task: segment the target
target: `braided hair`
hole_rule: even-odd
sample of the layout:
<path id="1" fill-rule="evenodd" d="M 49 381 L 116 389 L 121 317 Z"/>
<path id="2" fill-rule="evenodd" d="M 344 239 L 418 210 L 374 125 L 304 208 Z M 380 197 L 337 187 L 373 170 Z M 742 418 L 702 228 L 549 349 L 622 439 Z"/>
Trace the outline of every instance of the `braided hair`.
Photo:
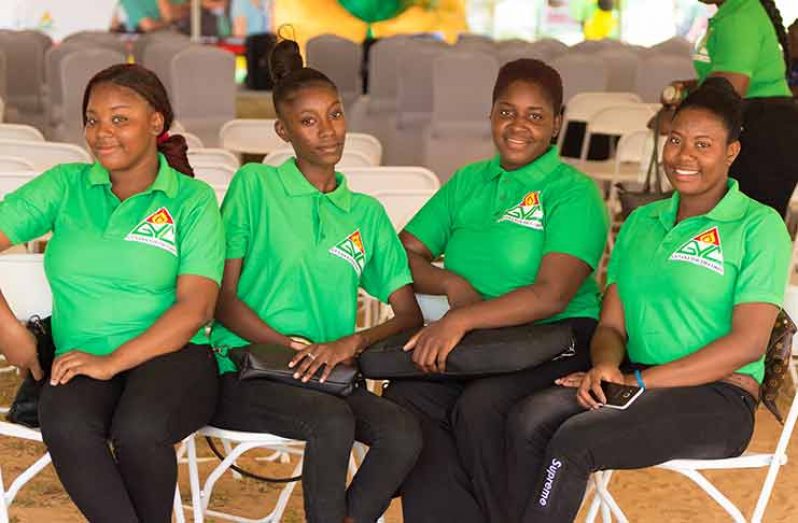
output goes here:
<path id="1" fill-rule="evenodd" d="M 789 38 L 782 19 L 781 14 L 773 0 L 759 0 L 762 6 L 768 15 L 774 27 L 777 37 L 782 49 L 787 74 L 789 74 L 791 64 L 790 57 L 790 53 Z"/>

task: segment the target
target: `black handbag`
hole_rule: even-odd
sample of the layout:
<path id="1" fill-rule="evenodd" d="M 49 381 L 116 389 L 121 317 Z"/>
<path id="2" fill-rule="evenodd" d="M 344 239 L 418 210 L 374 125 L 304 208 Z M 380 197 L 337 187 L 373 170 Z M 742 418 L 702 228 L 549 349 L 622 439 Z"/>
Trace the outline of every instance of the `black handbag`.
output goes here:
<path id="1" fill-rule="evenodd" d="M 297 369 L 288 367 L 289 363 L 297 353 L 294 349 L 278 344 L 255 344 L 237 349 L 231 349 L 227 355 L 237 364 L 239 380 L 260 379 L 265 379 L 295 386 L 303 387 L 344 397 L 352 393 L 355 388 L 359 372 L 357 368 L 344 364 L 338 364 L 324 382 L 319 382 L 324 367 L 319 369 L 309 381 L 303 382 L 293 377 Z"/>
<path id="2" fill-rule="evenodd" d="M 376 343 L 366 349 L 358 358 L 359 367 L 365 378 L 374 379 L 422 378 L 436 380 L 451 378 L 473 378 L 514 372 L 534 367 L 559 357 L 573 356 L 575 343 L 571 327 L 566 324 L 528 324 L 510 327 L 477 330 L 467 333 L 456 347 L 448 354 L 444 374 L 425 374 L 411 361 L 412 353 L 402 350 L 405 344 L 415 332 L 404 332 Z"/>
<path id="3" fill-rule="evenodd" d="M 659 161 L 659 130 L 661 114 L 661 110 L 655 117 L 653 127 L 654 137 L 654 145 L 650 159 L 645 182 L 641 191 L 634 190 L 621 183 L 615 185 L 621 206 L 622 217 L 625 219 L 636 209 L 647 204 L 670 197 L 674 193 L 671 191 L 664 191 L 662 187 L 662 167 Z"/>
<path id="4" fill-rule="evenodd" d="M 55 347 L 52 335 L 50 317 L 42 319 L 34 315 L 26 324 L 27 329 L 33 333 L 36 339 L 38 360 L 44 376 L 37 382 L 29 372 L 17 391 L 13 401 L 6 416 L 7 421 L 33 428 L 39 428 L 38 406 L 40 394 L 43 386 L 49 378 L 50 372 L 55 356 Z"/>

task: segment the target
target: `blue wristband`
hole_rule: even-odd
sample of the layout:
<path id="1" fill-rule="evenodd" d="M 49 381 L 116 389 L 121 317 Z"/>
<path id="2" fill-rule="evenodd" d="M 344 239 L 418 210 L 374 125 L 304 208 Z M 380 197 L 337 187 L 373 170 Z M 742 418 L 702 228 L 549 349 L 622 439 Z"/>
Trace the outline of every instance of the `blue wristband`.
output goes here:
<path id="1" fill-rule="evenodd" d="M 634 371 L 634 376 L 636 380 L 638 385 L 642 390 L 646 390 L 646 386 L 642 378 L 641 370 L 637 369 L 635 370 Z"/>

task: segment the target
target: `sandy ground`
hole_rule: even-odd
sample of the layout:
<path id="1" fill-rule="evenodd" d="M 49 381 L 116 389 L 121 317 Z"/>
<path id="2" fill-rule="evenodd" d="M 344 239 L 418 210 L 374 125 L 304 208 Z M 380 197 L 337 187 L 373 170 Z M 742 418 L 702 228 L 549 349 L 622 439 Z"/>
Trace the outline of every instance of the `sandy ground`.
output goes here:
<path id="1" fill-rule="evenodd" d="M 616 473 L 610 488 L 631 522 L 719 522 L 730 520 L 705 494 L 687 480 L 667 471 L 646 470 Z M 10 511 L 11 523 L 67 523 L 84 521 L 64 492 L 52 468 L 48 468 L 21 490 Z M 261 517 L 273 506 L 278 494 L 278 487 L 247 479 L 235 480 L 228 474 L 217 485 L 211 507 L 224 510 L 231 510 L 244 517 Z M 765 475 L 765 470 L 747 471 L 719 471 L 708 473 L 708 477 L 748 515 L 752 512 Z M 798 522 L 798 498 L 794 495 L 798 482 L 798 459 L 783 467 L 766 513 L 765 522 Z M 32 463 L 43 451 L 43 445 L 0 436 L 0 460 L 6 486 L 25 467 Z M 774 448 L 781 428 L 767 411 L 759 410 L 757 427 L 750 451 L 767 451 Z M 253 460 L 257 453 L 253 451 L 254 456 L 243 461 L 247 468 L 277 475 L 288 474 L 293 466 Z M 294 491 L 283 521 L 287 523 L 303 522 L 301 486 Z M 1 374 L 0 379 L 0 405 L 7 405 L 18 381 L 14 374 Z M 182 497 L 188 503 L 187 467 L 180 465 L 180 481 Z M 387 518 L 388 523 L 403 522 L 398 502 L 394 501 Z M 201 463 L 201 475 L 206 476 L 213 462 Z M 793 436 L 790 449 L 798 453 L 798 436 Z M 210 455 L 203 441 L 200 448 L 203 455 Z"/>

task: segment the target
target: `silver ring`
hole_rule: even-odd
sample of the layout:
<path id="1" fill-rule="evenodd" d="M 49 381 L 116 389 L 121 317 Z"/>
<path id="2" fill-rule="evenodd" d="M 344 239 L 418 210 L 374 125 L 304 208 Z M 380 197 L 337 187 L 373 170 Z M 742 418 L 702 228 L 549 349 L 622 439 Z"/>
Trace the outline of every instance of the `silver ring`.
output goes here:
<path id="1" fill-rule="evenodd" d="M 312 359 L 310 360 L 315 360 L 316 356 L 315 354 L 309 352 L 305 354 Z"/>

